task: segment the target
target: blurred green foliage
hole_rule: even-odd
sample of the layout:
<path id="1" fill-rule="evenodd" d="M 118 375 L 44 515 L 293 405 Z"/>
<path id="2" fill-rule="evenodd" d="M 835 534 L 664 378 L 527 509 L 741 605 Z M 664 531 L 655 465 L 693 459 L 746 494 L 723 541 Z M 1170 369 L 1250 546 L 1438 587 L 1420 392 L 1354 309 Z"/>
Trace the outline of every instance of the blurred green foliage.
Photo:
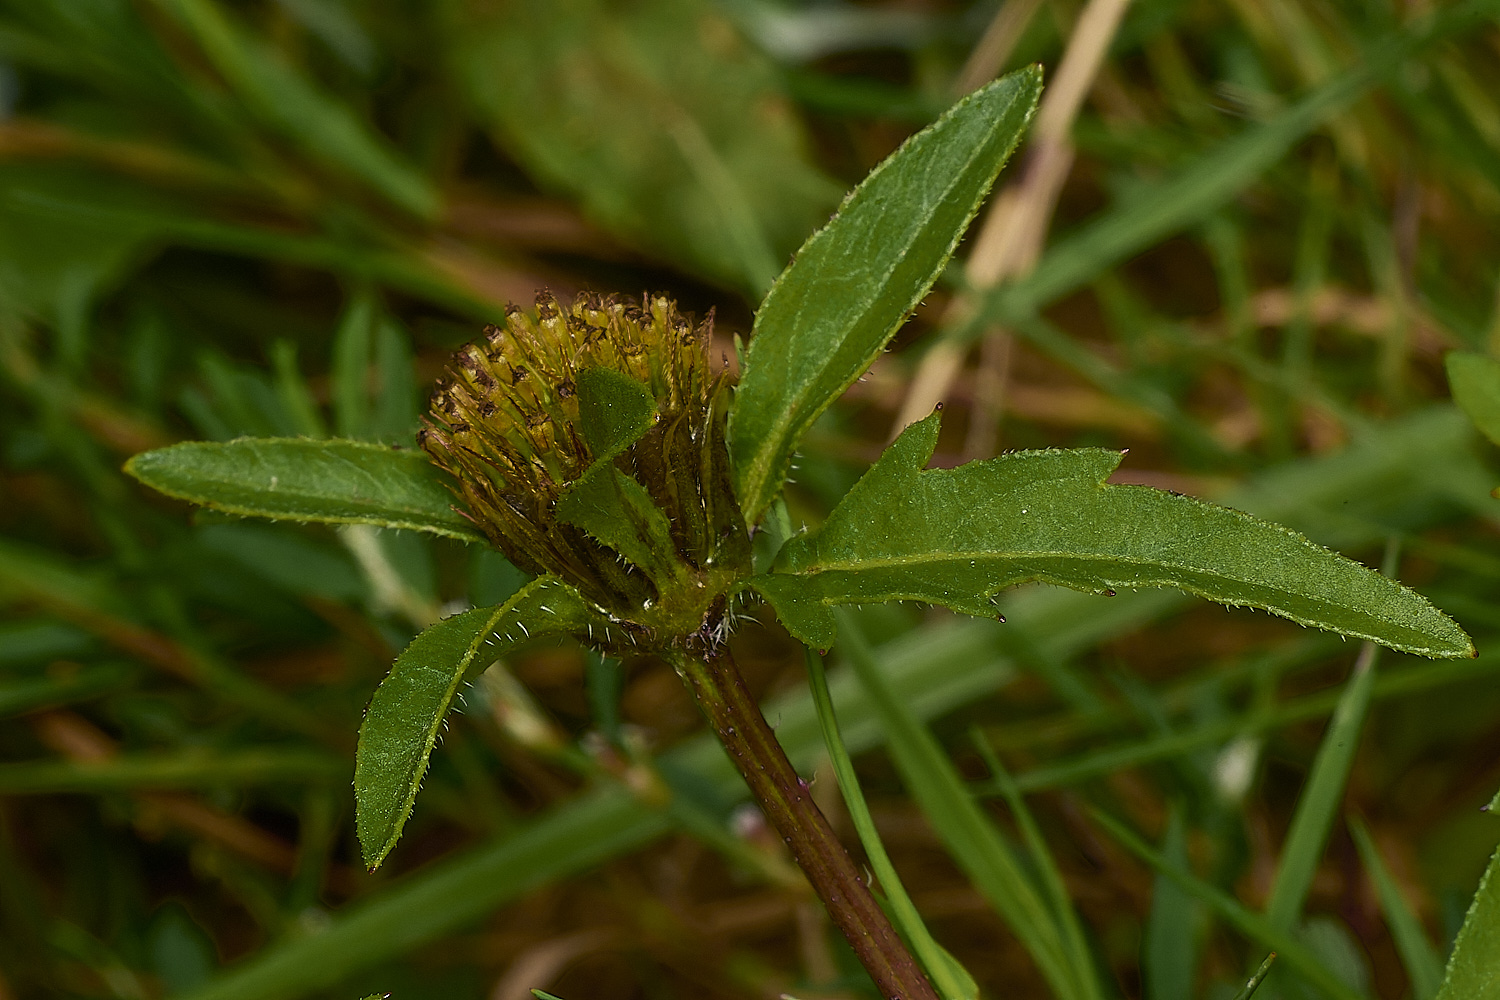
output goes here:
<path id="1" fill-rule="evenodd" d="M 566 997 L 859 995 L 862 981 L 740 801 L 739 785 L 660 663 L 631 663 L 610 680 L 568 647 L 521 652 L 465 691 L 402 844 L 378 876 L 361 872 L 351 813 L 352 741 L 370 692 L 411 635 L 444 613 L 503 600 L 524 582 L 499 556 L 411 535 L 194 516 L 118 472 L 125 456 L 180 440 L 335 434 L 404 445 L 445 354 L 538 289 L 667 290 L 699 314 L 716 305 L 725 355 L 785 257 L 898 141 L 943 108 L 997 5 L 929 0 L 904 5 L 664 0 L 526 5 L 495 0 L 8 0 L 0 5 L 0 939 L 0 995 L 28 997 L 524 996 L 534 986 Z M 1391 654 L 1341 691 L 1357 649 L 1262 617 L 1159 593 L 1098 598 L 1031 588 L 1007 596 L 1005 626 L 903 607 L 854 616 L 909 719 L 893 767 L 880 711 L 850 672 L 829 674 L 840 721 L 895 864 L 939 941 L 973 972 L 985 995 L 1048 996 L 1048 984 L 962 856 L 953 861 L 906 789 L 924 721 L 947 758 L 944 807 L 978 815 L 1041 892 L 1068 955 L 1088 953 L 1104 995 L 1231 998 L 1278 940 L 1294 942 L 1256 997 L 1309 995 L 1309 981 L 1363 996 L 1425 995 L 1500 837 L 1498 821 L 1476 811 L 1495 792 L 1500 708 L 1488 640 L 1500 631 L 1495 452 L 1447 402 L 1444 353 L 1500 351 L 1500 39 L 1494 4 L 1139 1 L 1128 10 L 1071 131 L 1074 161 L 1038 265 L 962 314 L 935 292 L 888 357 L 812 430 L 794 473 L 793 520 L 820 521 L 882 446 L 927 344 L 1010 329 L 1010 354 L 976 349 L 951 387 L 938 464 L 964 456 L 978 427 L 1005 447 L 1129 446 L 1123 476 L 1237 505 L 1371 563 L 1398 538 L 1401 578 L 1461 620 L 1482 656 L 1435 666 Z M 812 775 L 822 749 L 799 658 L 782 635 L 745 623 L 741 652 L 795 761 Z M 1025 19 L 1000 70 L 1039 60 L 1054 76 L 1081 5 L 1053 0 Z M 1330 714 L 1356 697 L 1369 709 L 1339 732 L 1353 758 L 1309 781 Z"/>

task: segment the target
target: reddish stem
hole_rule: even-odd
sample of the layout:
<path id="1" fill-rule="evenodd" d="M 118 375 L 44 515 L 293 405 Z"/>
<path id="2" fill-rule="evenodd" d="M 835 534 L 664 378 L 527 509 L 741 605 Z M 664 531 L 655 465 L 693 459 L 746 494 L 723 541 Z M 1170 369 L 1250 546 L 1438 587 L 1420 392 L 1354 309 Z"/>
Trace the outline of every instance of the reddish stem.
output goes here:
<path id="1" fill-rule="evenodd" d="M 812 798 L 807 784 L 797 773 L 745 685 L 727 647 L 722 645 L 701 660 L 687 652 L 676 652 L 672 660 L 766 816 L 781 835 L 836 925 L 841 929 L 884 997 L 890 1000 L 938 1000 L 937 994 L 863 880 L 850 856 Z"/>

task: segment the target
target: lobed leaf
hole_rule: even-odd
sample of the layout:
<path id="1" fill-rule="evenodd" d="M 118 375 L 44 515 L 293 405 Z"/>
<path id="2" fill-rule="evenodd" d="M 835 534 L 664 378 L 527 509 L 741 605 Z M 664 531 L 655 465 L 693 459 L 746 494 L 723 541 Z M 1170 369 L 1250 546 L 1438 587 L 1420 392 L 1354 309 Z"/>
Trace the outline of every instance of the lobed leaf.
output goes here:
<path id="1" fill-rule="evenodd" d="M 938 603 L 969 614 L 994 615 L 993 594 L 1015 584 L 1037 580 L 1101 594 L 1123 587 L 1173 587 L 1223 603 L 1261 608 L 1293 620 L 1426 656 L 1473 656 L 1468 635 L 1420 595 L 1285 528 L 1236 511 L 1146 487 L 1104 485 L 1121 456 L 1105 449 L 1019 452 L 949 470 L 922 471 L 936 444 L 939 422 L 935 414 L 907 429 L 842 501 L 819 531 L 787 542 L 771 572 L 754 578 L 750 584 L 772 603 L 790 631 L 810 644 L 826 649 L 837 635 L 832 605 L 907 599 Z"/>
<path id="2" fill-rule="evenodd" d="M 464 677 L 480 655 L 486 664 L 522 644 L 538 638 L 572 635 L 607 626 L 607 621 L 589 609 L 575 590 L 550 575 L 533 581 L 503 605 L 469 611 L 443 620 L 423 631 L 403 651 L 373 696 L 360 731 L 355 765 L 356 827 L 367 866 L 376 868 L 392 850 L 410 813 L 444 719 Z"/>
<path id="3" fill-rule="evenodd" d="M 833 222 L 809 238 L 769 292 L 757 314 L 729 426 L 729 446 L 739 500 L 749 523 L 755 523 L 783 486 L 795 447 L 817 417 L 867 369 L 937 279 L 1030 119 L 1041 88 L 1041 71 L 1034 67 L 1010 75 L 969 95 L 873 170 L 844 203 Z"/>
<path id="4" fill-rule="evenodd" d="M 231 514 L 327 523 L 364 524 L 429 532 L 469 542 L 485 540 L 468 519 L 456 511 L 440 474 L 423 453 L 356 441 L 264 438 L 244 438 L 226 442 L 187 442 L 137 455 L 126 463 L 125 472 L 161 493 Z"/>

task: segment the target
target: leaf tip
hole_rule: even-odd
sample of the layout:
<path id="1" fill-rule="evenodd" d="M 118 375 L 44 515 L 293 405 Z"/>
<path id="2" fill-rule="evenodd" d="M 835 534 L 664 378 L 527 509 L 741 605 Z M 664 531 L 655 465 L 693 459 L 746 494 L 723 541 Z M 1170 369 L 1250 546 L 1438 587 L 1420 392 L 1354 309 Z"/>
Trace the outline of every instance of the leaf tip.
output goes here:
<path id="1" fill-rule="evenodd" d="M 393 848 L 399 836 L 399 830 L 393 835 L 388 837 L 382 842 L 375 842 L 373 838 L 368 838 L 363 831 L 357 830 L 358 838 L 360 843 L 362 859 L 367 873 L 373 873 L 381 867 Z"/>

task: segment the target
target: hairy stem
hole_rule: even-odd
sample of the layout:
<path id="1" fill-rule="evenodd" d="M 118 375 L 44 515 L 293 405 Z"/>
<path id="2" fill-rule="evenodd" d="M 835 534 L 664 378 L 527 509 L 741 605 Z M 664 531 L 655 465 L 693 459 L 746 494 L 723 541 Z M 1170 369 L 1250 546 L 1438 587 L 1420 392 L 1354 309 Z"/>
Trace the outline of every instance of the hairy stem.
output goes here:
<path id="1" fill-rule="evenodd" d="M 881 992 L 888 1000 L 937 1000 L 937 994 L 862 879 L 852 859 L 813 800 L 807 783 L 796 772 L 749 692 L 726 646 L 721 646 L 701 660 L 688 652 L 674 651 L 672 660 L 771 824 L 778 830 L 836 925 L 842 931 Z"/>

